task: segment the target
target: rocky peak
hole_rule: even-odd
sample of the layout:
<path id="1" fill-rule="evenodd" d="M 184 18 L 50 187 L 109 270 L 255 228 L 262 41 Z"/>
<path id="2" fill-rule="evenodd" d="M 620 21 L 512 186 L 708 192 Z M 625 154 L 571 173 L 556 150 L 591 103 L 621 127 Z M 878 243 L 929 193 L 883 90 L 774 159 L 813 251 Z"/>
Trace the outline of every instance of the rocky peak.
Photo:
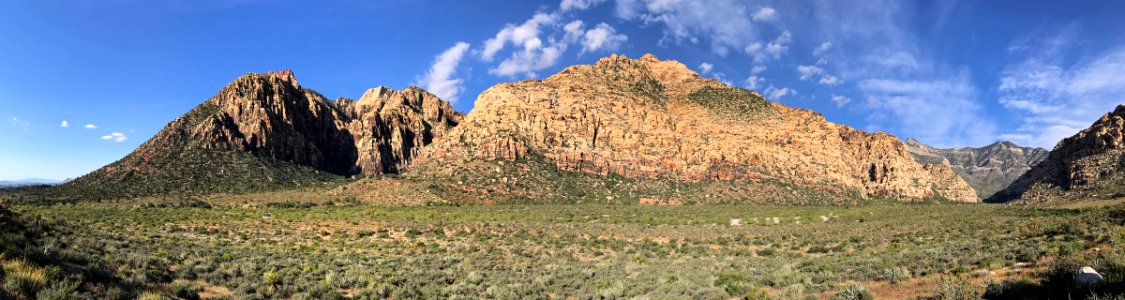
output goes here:
<path id="1" fill-rule="evenodd" d="M 288 69 L 286 69 L 279 71 L 271 71 L 263 73 L 262 75 L 279 79 L 279 80 L 287 82 L 293 86 L 299 87 L 299 85 L 293 71 Z"/>
<path id="2" fill-rule="evenodd" d="M 1005 189 L 988 200 L 992 202 L 1000 202 L 1015 201 L 1029 203 L 1039 203 L 1057 201 L 1070 201 L 1090 198 L 1119 197 L 1125 194 L 1125 157 L 1125 105 L 1118 105 L 1113 111 L 1102 116 L 1089 127 L 1070 137 L 1061 140 L 1043 161 L 1038 164 Z"/>
<path id="3" fill-rule="evenodd" d="M 998 141 L 994 143 L 984 147 L 988 148 L 1019 148 L 1019 146 L 1009 141 Z"/>
<path id="4" fill-rule="evenodd" d="M 1099 153 L 1111 150 L 1122 149 L 1125 144 L 1123 144 L 1123 124 L 1125 124 L 1125 105 L 1118 105 L 1115 110 L 1102 116 L 1090 127 L 1083 130 L 1074 136 L 1062 140 L 1056 145 L 1055 150 L 1063 150 L 1062 152 L 1072 156 L 1082 156 Z"/>

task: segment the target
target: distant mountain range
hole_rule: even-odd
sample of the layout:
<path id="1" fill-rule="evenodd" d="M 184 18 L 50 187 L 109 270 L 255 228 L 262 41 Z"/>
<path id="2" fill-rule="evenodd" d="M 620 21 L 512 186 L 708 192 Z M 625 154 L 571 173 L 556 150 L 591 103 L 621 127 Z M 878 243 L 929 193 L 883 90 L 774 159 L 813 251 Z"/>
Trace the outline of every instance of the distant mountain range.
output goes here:
<path id="1" fill-rule="evenodd" d="M 954 172 L 966 180 L 974 189 L 980 198 L 984 199 L 1003 189 L 1029 170 L 1036 164 L 1046 158 L 1049 151 L 1041 148 L 1027 147 L 1022 147 L 1010 142 L 1002 141 L 978 148 L 968 147 L 945 149 L 935 148 L 922 143 L 915 139 L 908 139 L 905 144 L 915 159 L 922 163 L 933 164 L 947 164 L 951 166 Z"/>
<path id="2" fill-rule="evenodd" d="M 54 180 L 54 179 L 27 178 L 26 179 L 10 180 L 0 180 L 0 187 L 14 187 L 19 186 L 42 185 L 54 185 L 62 183 L 67 181 Z"/>

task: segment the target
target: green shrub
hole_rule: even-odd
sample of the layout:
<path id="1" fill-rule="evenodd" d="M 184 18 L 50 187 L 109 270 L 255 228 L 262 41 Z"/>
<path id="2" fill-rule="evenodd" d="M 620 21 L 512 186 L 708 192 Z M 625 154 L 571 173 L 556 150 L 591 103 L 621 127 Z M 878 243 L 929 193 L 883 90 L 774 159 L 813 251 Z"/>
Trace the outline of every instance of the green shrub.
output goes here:
<path id="1" fill-rule="evenodd" d="M 158 292 L 154 292 L 150 291 L 149 292 L 145 292 L 140 295 L 137 299 L 138 300 L 163 300 L 166 298 Z"/>
<path id="2" fill-rule="evenodd" d="M 828 299 L 835 300 L 874 300 L 875 298 L 873 293 L 869 291 L 866 287 L 861 284 L 857 282 L 849 282 L 846 288 L 830 298 Z"/>
<path id="3" fill-rule="evenodd" d="M 750 287 L 746 285 L 746 279 L 742 274 L 726 273 L 721 273 L 713 283 L 715 287 L 723 288 L 729 295 L 735 296 L 745 294 L 750 291 Z"/>
<path id="4" fill-rule="evenodd" d="M 187 280 L 181 279 L 177 279 L 170 282 L 169 288 L 173 295 L 180 298 L 187 299 L 199 299 L 198 294 L 203 290 L 203 286 L 194 282 Z"/>
<path id="5" fill-rule="evenodd" d="M 807 253 L 813 254 L 818 253 L 828 253 L 832 251 L 829 248 L 822 245 L 812 245 L 807 251 Z"/>
<path id="6" fill-rule="evenodd" d="M 885 279 L 893 284 L 896 284 L 908 279 L 912 278 L 912 274 L 910 270 L 904 267 L 896 267 L 894 268 L 884 269 L 883 274 L 884 279 Z"/>
<path id="7" fill-rule="evenodd" d="M 962 276 L 949 278 L 944 278 L 938 288 L 934 298 L 936 300 L 972 300 L 981 299 L 985 292 L 985 286 L 974 283 L 966 277 Z"/>
<path id="8" fill-rule="evenodd" d="M 33 265 L 23 260 L 11 260 L 3 263 L 4 275 L 4 288 L 18 297 L 22 299 L 34 299 L 36 294 L 46 287 L 48 277 L 44 269 Z"/>

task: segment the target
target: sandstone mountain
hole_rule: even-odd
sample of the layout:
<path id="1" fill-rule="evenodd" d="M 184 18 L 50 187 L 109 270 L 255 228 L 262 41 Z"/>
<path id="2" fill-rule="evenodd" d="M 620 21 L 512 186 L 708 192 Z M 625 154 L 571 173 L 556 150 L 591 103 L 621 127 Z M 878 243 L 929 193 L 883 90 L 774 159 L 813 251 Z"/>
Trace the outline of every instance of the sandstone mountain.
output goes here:
<path id="1" fill-rule="evenodd" d="M 1044 203 L 1095 199 L 1116 198 L 1125 196 L 1125 105 L 1118 105 L 1114 111 L 1104 115 L 1090 127 L 1059 142 L 1043 161 L 1033 167 L 1009 186 L 986 201 L 993 202 Z"/>
<path id="2" fill-rule="evenodd" d="M 933 148 L 914 139 L 908 139 L 905 144 L 908 150 L 918 162 L 926 164 L 945 164 L 950 165 L 955 173 L 960 176 L 974 188 L 981 199 L 987 198 L 998 191 L 1006 187 L 1026 172 L 1033 166 L 1047 157 L 1048 150 L 1032 147 L 1021 147 L 1010 142 L 1002 141 L 978 148 L 968 147 L 948 149 Z"/>
<path id="3" fill-rule="evenodd" d="M 626 184 L 632 187 L 650 185 L 660 181 L 682 182 L 666 191 L 638 188 L 629 193 L 606 194 L 604 198 L 679 197 L 675 201 L 701 202 L 713 197 L 743 197 L 747 201 L 803 202 L 794 191 L 813 191 L 814 197 L 884 197 L 909 200 L 940 199 L 976 202 L 975 192 L 945 164 L 925 165 L 915 162 L 902 142 L 886 132 L 869 133 L 826 121 L 820 114 L 767 101 L 760 94 L 704 78 L 677 61 L 660 60 L 649 54 L 637 60 L 614 54 L 591 65 L 573 66 L 545 79 L 499 84 L 481 93 L 466 120 L 414 160 L 411 173 L 423 178 L 455 177 L 452 188 L 471 192 L 508 194 L 514 198 L 556 195 L 577 188 L 591 190 Z M 607 185 L 587 186 L 596 181 L 574 181 L 586 186 L 569 187 L 560 183 L 573 181 L 544 182 L 527 175 L 527 170 L 560 170 L 560 176 L 595 176 L 613 181 Z M 553 190 L 537 194 L 526 192 L 530 181 Z M 528 161 L 544 163 L 547 167 L 520 165 Z"/>
<path id="4" fill-rule="evenodd" d="M 432 142 L 447 130 L 457 125 L 463 115 L 433 95 L 414 87 L 399 92 L 383 87 L 369 90 L 357 101 L 342 99 L 332 103 L 314 91 L 299 85 L 291 70 L 241 76 L 223 88 L 216 95 L 170 123 L 165 128 L 126 157 L 63 186 L 68 192 L 79 193 L 88 198 L 103 198 L 192 193 L 235 192 L 312 183 L 348 175 L 395 172 L 418 152 L 419 148 Z"/>

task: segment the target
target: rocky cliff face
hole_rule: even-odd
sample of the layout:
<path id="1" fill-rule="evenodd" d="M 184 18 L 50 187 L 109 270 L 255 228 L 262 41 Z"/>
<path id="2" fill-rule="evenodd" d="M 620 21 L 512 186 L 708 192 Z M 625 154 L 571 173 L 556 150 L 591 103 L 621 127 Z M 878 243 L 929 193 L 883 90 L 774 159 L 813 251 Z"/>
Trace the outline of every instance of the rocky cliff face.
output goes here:
<path id="1" fill-rule="evenodd" d="M 1003 141 L 979 148 L 968 147 L 949 149 L 933 148 L 914 139 L 908 139 L 905 144 L 908 150 L 918 162 L 926 164 L 945 164 L 950 165 L 954 173 L 963 178 L 968 184 L 974 188 L 981 199 L 987 198 L 998 191 L 1006 187 L 1038 163 L 1047 157 L 1048 151 L 1042 148 L 1026 147 L 1021 147 L 1010 142 Z"/>
<path id="2" fill-rule="evenodd" d="M 529 158 L 539 158 L 561 170 L 644 179 L 659 179 L 686 182 L 741 181 L 782 184 L 798 188 L 857 193 L 862 196 L 882 196 L 906 199 L 943 198 L 961 201 L 976 201 L 976 196 L 967 184 L 942 165 L 927 167 L 912 160 L 903 143 L 893 136 L 881 132 L 872 134 L 826 121 L 821 114 L 769 102 L 758 93 L 724 85 L 714 80 L 701 77 L 679 62 L 659 60 L 650 54 L 638 59 L 615 55 L 599 60 L 596 64 L 570 67 L 546 79 L 499 84 L 482 93 L 464 122 L 422 153 L 414 162 L 422 171 L 434 165 L 470 165 L 475 159 L 516 161 Z"/>
<path id="3" fill-rule="evenodd" d="M 1114 111 L 1103 116 L 1090 127 L 1073 136 L 1060 141 L 1044 160 L 1033 167 L 1009 186 L 987 200 L 991 202 L 1050 203 L 1090 199 L 1115 198 L 1125 196 L 1125 146 L 1125 105 L 1118 105 Z"/>
<path id="4" fill-rule="evenodd" d="M 430 143 L 443 132 L 456 125 L 462 115 L 431 94 L 416 88 L 398 92 L 384 87 L 368 91 L 359 101 L 343 100 L 331 102 L 312 90 L 300 86 L 291 71 L 243 75 L 220 90 L 216 95 L 169 124 L 159 133 L 123 159 L 65 185 L 69 188 L 86 190 L 88 194 L 104 194 L 108 197 L 159 195 L 182 191 L 210 192 L 250 190 L 275 186 L 316 182 L 338 176 L 395 172 L 417 153 L 417 148 Z"/>
<path id="5" fill-rule="evenodd" d="M 463 115 L 453 110 L 449 103 L 428 92 L 416 87 L 410 87 L 402 91 L 395 91 L 385 86 L 368 90 L 358 101 L 342 99 L 336 101 L 336 106 L 350 119 L 345 127 L 354 137 L 354 142 L 358 157 L 355 162 L 356 172 L 368 175 L 384 173 L 399 173 L 424 145 L 428 145 L 459 123 Z"/>

